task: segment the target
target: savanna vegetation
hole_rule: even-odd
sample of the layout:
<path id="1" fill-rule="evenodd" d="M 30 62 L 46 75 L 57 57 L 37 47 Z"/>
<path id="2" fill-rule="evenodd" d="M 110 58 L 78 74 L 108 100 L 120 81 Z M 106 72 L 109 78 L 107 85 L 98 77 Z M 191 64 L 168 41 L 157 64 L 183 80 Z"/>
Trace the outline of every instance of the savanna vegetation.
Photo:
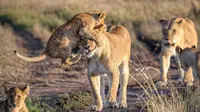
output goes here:
<path id="1" fill-rule="evenodd" d="M 88 82 L 86 77 L 85 62 L 84 58 L 80 65 L 74 65 L 76 71 L 67 72 L 60 68 L 56 69 L 52 69 L 59 63 L 59 60 L 54 60 L 48 59 L 45 61 L 34 63 L 28 63 L 21 60 L 14 56 L 13 51 L 16 50 L 30 56 L 35 56 L 42 52 L 50 36 L 59 26 L 68 21 L 77 13 L 95 10 L 104 11 L 107 13 L 106 22 L 107 25 L 116 24 L 122 24 L 129 30 L 132 40 L 132 52 L 131 59 L 133 61 L 130 65 L 131 70 L 130 85 L 130 89 L 135 83 L 143 89 L 145 97 L 139 105 L 129 105 L 133 111 L 134 109 L 151 112 L 198 112 L 200 105 L 199 98 L 200 98 L 198 89 L 194 90 L 187 89 L 181 90 L 178 89 L 172 84 L 162 92 L 156 89 L 155 80 L 150 80 L 152 76 L 151 69 L 147 70 L 145 66 L 148 65 L 156 71 L 152 74 L 157 74 L 157 80 L 159 76 L 159 66 L 157 57 L 160 51 L 160 42 L 162 38 L 161 31 L 161 27 L 158 22 L 160 18 L 165 18 L 170 19 L 177 16 L 186 17 L 192 20 L 195 24 L 198 36 L 200 36 L 200 0 L 77 0 L 0 0 L 0 84 L 6 83 L 11 86 L 21 84 L 30 84 L 32 93 L 26 103 L 30 112 L 50 111 L 68 111 L 87 110 L 87 108 L 91 103 L 91 94 L 88 90 Z M 141 82 L 137 80 L 136 76 L 142 76 L 147 83 L 146 85 L 140 84 Z M 42 90 L 49 91 L 44 88 L 47 87 L 54 89 L 55 94 L 50 92 L 42 92 Z M 60 84 L 59 87 L 64 87 L 66 90 L 61 89 L 57 90 L 56 84 Z M 1 99 L 4 99 L 3 90 L 1 86 Z M 41 91 L 37 90 L 40 86 Z M 60 80 L 55 79 L 60 77 Z"/>

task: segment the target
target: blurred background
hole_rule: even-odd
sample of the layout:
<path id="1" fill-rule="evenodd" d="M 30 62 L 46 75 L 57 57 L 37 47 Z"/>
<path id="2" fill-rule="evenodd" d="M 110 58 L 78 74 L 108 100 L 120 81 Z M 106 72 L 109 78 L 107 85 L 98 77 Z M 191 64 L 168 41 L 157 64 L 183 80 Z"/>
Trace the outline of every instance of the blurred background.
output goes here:
<path id="1" fill-rule="evenodd" d="M 67 71 L 59 67 L 60 60 L 54 59 L 47 59 L 43 61 L 35 63 L 28 63 L 14 56 L 13 51 L 16 50 L 20 53 L 29 56 L 35 56 L 39 54 L 43 51 L 50 36 L 58 27 L 71 19 L 75 14 L 95 10 L 104 11 L 108 14 L 105 20 L 107 25 L 116 24 L 114 25 L 120 24 L 125 26 L 130 32 L 132 40 L 132 51 L 131 60 L 135 63 L 141 63 L 145 66 L 155 67 L 159 71 L 158 57 L 160 50 L 160 43 L 162 38 L 161 31 L 161 27 L 158 22 L 160 18 L 170 19 L 174 17 L 185 17 L 191 19 L 195 24 L 198 35 L 199 38 L 200 34 L 200 0 L 0 0 L 0 85 L 5 82 L 9 85 L 19 85 L 30 84 L 32 93 L 31 97 L 33 98 L 43 96 L 44 94 L 53 98 L 59 96 L 51 96 L 54 95 L 77 91 L 90 91 L 86 75 L 86 62 L 84 58 L 78 65 L 73 66 L 76 71 Z M 0 87 L 2 100 L 5 97 L 2 86 L 1 89 Z M 138 71 L 131 68 L 131 75 Z M 130 85 L 137 84 L 133 81 L 130 81 Z M 28 101 L 31 107 L 33 101 Z M 82 95 L 82 93 L 74 95 L 77 96 Z M 71 107 L 65 107 L 70 110 L 73 106 Z M 58 102 L 62 104 L 59 97 Z M 157 74 L 157 80 L 159 77 Z M 57 100 L 53 101 L 51 102 L 56 102 Z M 86 93 L 86 98 L 88 97 Z"/>

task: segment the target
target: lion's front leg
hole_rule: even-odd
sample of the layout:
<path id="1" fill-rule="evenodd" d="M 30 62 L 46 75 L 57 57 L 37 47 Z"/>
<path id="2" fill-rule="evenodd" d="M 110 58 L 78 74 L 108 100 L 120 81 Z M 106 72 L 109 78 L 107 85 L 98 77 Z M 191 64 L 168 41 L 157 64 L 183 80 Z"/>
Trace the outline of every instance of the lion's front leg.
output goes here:
<path id="1" fill-rule="evenodd" d="M 100 86 L 101 95 L 103 103 L 104 105 L 106 103 L 105 90 L 105 77 L 107 76 L 103 76 L 108 74 L 105 74 L 101 76 L 101 80 L 100 84 L 101 88 Z"/>
<path id="2" fill-rule="evenodd" d="M 108 106 L 110 108 L 118 108 L 119 105 L 118 104 L 116 100 L 118 87 L 119 85 L 119 71 L 116 67 L 116 69 L 111 71 L 111 74 L 109 74 L 109 78 L 111 79 L 111 87 L 109 88 L 110 90 L 109 91 Z"/>
<path id="3" fill-rule="evenodd" d="M 161 68 L 160 66 L 161 76 L 162 76 L 161 79 L 162 80 L 159 85 L 167 85 L 167 74 L 170 64 L 170 59 L 172 55 L 171 54 L 163 53 L 160 60 L 160 64 Z"/>
<path id="4" fill-rule="evenodd" d="M 185 81 L 187 86 L 192 86 L 193 84 L 193 82 L 194 80 L 192 67 L 189 67 L 187 71 L 185 71 L 185 74 L 184 83 Z"/>
<path id="5" fill-rule="evenodd" d="M 73 54 L 70 55 L 66 58 L 61 59 L 61 67 L 64 68 L 68 71 L 73 71 L 73 70 L 70 66 L 79 62 L 81 58 L 81 54 L 74 54 L 72 55 Z"/>
<path id="6" fill-rule="evenodd" d="M 184 75 L 184 71 L 182 67 L 181 68 L 181 63 L 179 58 L 180 57 L 176 56 L 176 60 L 178 68 L 178 70 L 180 74 L 179 81 L 183 82 L 185 76 Z"/>
<path id="7" fill-rule="evenodd" d="M 100 88 L 100 75 L 99 75 L 95 73 L 88 73 L 88 79 L 91 86 L 92 91 L 93 95 L 93 106 L 91 106 L 90 110 L 95 111 L 101 111 L 103 107 L 102 98 L 101 99 Z"/>

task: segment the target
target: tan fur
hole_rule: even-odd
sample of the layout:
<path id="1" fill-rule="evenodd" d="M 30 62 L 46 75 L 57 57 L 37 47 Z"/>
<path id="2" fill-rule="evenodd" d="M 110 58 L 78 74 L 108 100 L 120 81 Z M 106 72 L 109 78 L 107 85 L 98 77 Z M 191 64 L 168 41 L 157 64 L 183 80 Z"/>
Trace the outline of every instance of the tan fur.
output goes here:
<path id="1" fill-rule="evenodd" d="M 42 60 L 46 58 L 46 56 L 49 56 L 53 58 L 61 58 L 61 60 L 64 67 L 65 64 L 69 64 L 70 65 L 76 63 L 80 60 L 81 56 L 80 54 L 79 54 L 75 51 L 79 41 L 81 37 L 78 34 L 79 30 L 85 28 L 93 29 L 97 29 L 101 26 L 104 25 L 104 19 L 106 15 L 106 13 L 105 12 L 93 11 L 91 12 L 80 13 L 76 15 L 68 22 L 64 24 L 55 31 L 51 36 L 48 42 L 45 50 L 41 55 L 34 57 L 26 57 L 21 55 L 15 51 L 15 53 L 16 55 L 24 60 L 32 62 L 34 62 Z M 77 60 L 73 62 L 70 61 L 74 59 L 70 59 L 72 58 L 76 58 Z"/>
<path id="2" fill-rule="evenodd" d="M 181 49 L 178 45 L 176 48 L 176 52 L 178 53 L 179 60 L 180 58 L 181 68 L 183 69 L 185 73 L 185 78 L 184 80 L 187 84 L 188 85 L 190 86 L 193 85 L 194 77 L 194 75 L 196 79 L 197 78 L 199 77 L 198 72 L 198 55 L 200 52 L 200 50 L 198 50 L 195 48 L 188 48 L 188 47 L 184 49 Z"/>
<path id="3" fill-rule="evenodd" d="M 197 48 L 197 42 L 198 42 L 197 38 L 197 34 L 195 28 L 195 27 L 192 21 L 186 18 L 185 19 L 180 17 L 178 18 L 174 18 L 169 21 L 165 20 L 166 19 L 161 19 L 160 22 L 162 26 L 162 32 L 163 36 L 162 43 L 161 56 L 160 63 L 161 65 L 160 70 L 162 74 L 162 78 L 161 84 L 166 85 L 167 83 L 167 72 L 169 68 L 170 64 L 170 59 L 172 55 L 176 56 L 178 67 L 180 74 L 181 74 L 180 79 L 182 81 L 184 77 L 184 72 L 181 68 L 180 62 L 179 59 L 176 54 L 175 50 L 176 46 L 178 46 L 183 49 L 187 47 L 192 47 L 190 46 L 195 45 Z"/>
<path id="4" fill-rule="evenodd" d="M 0 105 L 0 112 L 28 112 L 28 110 L 25 103 L 25 99 L 26 99 L 29 93 L 29 86 L 26 86 L 26 87 L 22 89 L 18 87 L 16 87 L 10 88 L 10 89 L 5 86 L 4 89 L 5 87 L 5 92 L 7 96 L 7 99 L 6 100 L 1 102 Z"/>
<path id="5" fill-rule="evenodd" d="M 126 28 L 122 26 L 115 26 L 110 32 L 106 32 L 92 33 L 90 32 L 97 32 L 95 31 L 87 31 L 85 28 L 83 32 L 80 32 L 84 38 L 81 42 L 81 45 L 83 49 L 83 52 L 87 54 L 88 60 L 88 77 L 92 90 L 94 98 L 94 106 L 92 106 L 91 110 L 93 110 L 100 111 L 103 107 L 102 108 L 103 103 L 101 94 L 102 92 L 102 88 L 101 83 L 102 83 L 100 75 L 107 74 L 110 83 L 109 86 L 108 99 L 107 106 L 113 108 L 118 107 L 117 98 L 116 100 L 119 81 L 120 83 L 120 90 L 119 107 L 122 108 L 126 108 L 127 106 L 126 98 L 127 92 L 127 87 L 129 75 L 129 64 L 130 56 L 131 40 L 130 35 Z"/>

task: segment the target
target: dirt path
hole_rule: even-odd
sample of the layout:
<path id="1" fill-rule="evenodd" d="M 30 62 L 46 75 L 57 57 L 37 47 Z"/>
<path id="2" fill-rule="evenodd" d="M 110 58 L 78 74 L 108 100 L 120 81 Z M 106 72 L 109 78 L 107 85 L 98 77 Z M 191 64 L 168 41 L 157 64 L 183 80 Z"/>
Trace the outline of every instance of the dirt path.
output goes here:
<path id="1" fill-rule="evenodd" d="M 72 67 L 76 70 L 74 71 L 66 71 L 63 69 L 59 67 L 59 60 L 55 59 L 51 59 L 51 60 L 47 59 L 46 61 L 35 63 L 32 66 L 32 75 L 23 83 L 18 83 L 18 85 L 24 85 L 27 83 L 29 84 L 31 88 L 31 92 L 30 97 L 47 96 L 60 95 L 68 93 L 83 91 L 90 91 L 90 87 L 87 79 L 86 72 L 86 61 L 82 61 L 78 64 Z M 134 78 L 138 80 L 140 82 L 145 84 L 144 75 L 147 75 L 153 79 L 153 81 L 157 81 L 159 78 L 159 67 L 157 62 L 154 62 L 155 65 L 152 65 L 150 61 L 144 61 L 141 63 L 130 62 L 131 74 L 129 82 L 128 91 L 127 96 L 128 96 L 127 100 L 128 102 L 129 110 L 132 109 L 130 110 L 138 109 L 134 106 L 141 103 L 141 98 L 142 98 L 144 94 L 142 89 L 141 88 L 134 79 Z M 175 74 L 170 78 L 177 78 L 176 74 L 177 74 L 176 68 L 172 66 L 169 72 L 169 74 Z M 16 85 L 16 82 L 7 81 L 8 85 L 8 86 L 12 86 Z M 1 94 L 1 99 L 4 99 L 5 95 L 3 93 L 3 88 L 0 88 Z M 104 112 L 108 112 L 111 110 L 105 109 Z M 123 111 L 127 111 L 125 110 L 120 110 Z M 118 110 L 113 110 L 116 111 Z"/>
<path id="2" fill-rule="evenodd" d="M 24 51 L 31 56 L 39 54 L 39 52 L 35 53 L 35 49 L 41 51 L 42 47 L 38 48 L 34 48 L 34 46 L 39 46 L 41 45 L 40 40 L 35 39 L 32 34 L 31 36 L 24 31 L 20 31 L 16 33 L 15 29 L 11 34 L 12 30 L 6 30 L 8 29 L 0 26 L 0 33 L 2 36 L 0 43 L 1 47 L 0 51 L 3 51 L 3 55 L 0 55 L 1 60 L 0 61 L 0 86 L 6 81 L 7 85 L 11 87 L 18 85 L 24 85 L 29 84 L 31 89 L 30 96 L 31 98 L 35 98 L 39 96 L 48 96 L 54 98 L 51 96 L 58 96 L 64 94 L 82 91 L 91 91 L 87 78 L 86 73 L 86 67 L 87 65 L 85 59 L 72 67 L 75 71 L 66 71 L 60 67 L 60 60 L 56 59 L 47 59 L 40 62 L 34 63 L 28 63 L 14 56 L 13 51 L 17 49 L 23 54 L 23 50 Z M 133 107 L 133 105 L 140 103 L 140 99 L 138 99 L 138 96 L 142 96 L 143 94 L 141 89 L 138 85 L 134 78 L 140 82 L 145 83 L 144 76 L 152 77 L 153 81 L 157 81 L 160 77 L 159 72 L 159 68 L 158 59 L 149 52 L 146 51 L 140 52 L 140 49 L 134 50 L 134 48 L 131 52 L 130 72 L 131 76 L 130 77 L 128 88 L 128 99 L 127 99 L 129 107 Z M 168 74 L 173 74 L 170 78 L 177 78 L 177 73 L 176 68 L 173 64 Z M 5 98 L 3 87 L 0 87 L 0 101 Z M 27 40 L 28 36 L 28 42 L 23 40 Z M 20 37 L 16 37 L 17 34 Z M 20 38 L 25 36 L 26 38 Z M 38 41 L 39 41 L 39 45 L 37 45 Z M 108 109 L 104 111 L 109 111 Z M 5 39 L 9 38 L 9 40 Z M 25 46 L 26 48 L 22 48 Z"/>

